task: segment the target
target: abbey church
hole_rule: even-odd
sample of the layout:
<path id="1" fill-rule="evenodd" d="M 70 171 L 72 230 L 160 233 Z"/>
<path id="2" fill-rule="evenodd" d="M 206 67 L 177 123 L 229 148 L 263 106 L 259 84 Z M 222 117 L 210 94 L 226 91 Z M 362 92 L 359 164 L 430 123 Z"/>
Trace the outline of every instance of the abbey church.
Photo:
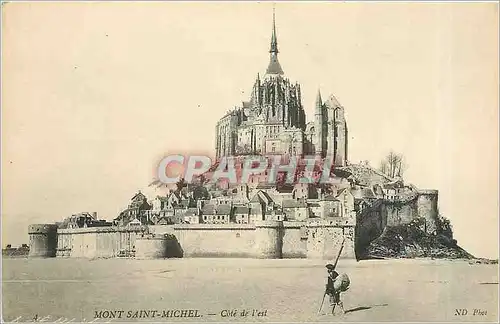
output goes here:
<path id="1" fill-rule="evenodd" d="M 229 112 L 218 121 L 216 127 L 216 157 L 240 155 L 288 154 L 296 156 L 313 155 L 328 156 L 333 158 L 335 166 L 346 166 L 348 147 L 347 143 L 348 133 L 347 126 L 344 116 L 344 109 L 332 94 L 324 102 L 319 91 L 316 98 L 313 121 L 306 122 L 306 117 L 302 102 L 300 84 L 289 80 L 285 75 L 278 59 L 278 44 L 276 31 L 275 16 L 273 12 L 273 23 L 270 50 L 270 61 L 263 77 L 258 74 L 252 90 L 250 100 L 242 102 L 242 105 Z"/>

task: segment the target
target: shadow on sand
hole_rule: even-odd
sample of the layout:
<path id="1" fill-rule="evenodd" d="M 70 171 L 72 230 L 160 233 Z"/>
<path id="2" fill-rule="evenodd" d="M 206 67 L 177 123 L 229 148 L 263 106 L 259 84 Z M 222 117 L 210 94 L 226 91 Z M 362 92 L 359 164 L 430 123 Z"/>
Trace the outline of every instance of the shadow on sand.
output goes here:
<path id="1" fill-rule="evenodd" d="M 346 315 L 348 313 L 359 311 L 366 310 L 370 309 L 374 307 L 379 307 L 388 306 L 388 304 L 378 304 L 380 305 L 365 306 L 361 306 L 349 309 L 345 311 Z"/>

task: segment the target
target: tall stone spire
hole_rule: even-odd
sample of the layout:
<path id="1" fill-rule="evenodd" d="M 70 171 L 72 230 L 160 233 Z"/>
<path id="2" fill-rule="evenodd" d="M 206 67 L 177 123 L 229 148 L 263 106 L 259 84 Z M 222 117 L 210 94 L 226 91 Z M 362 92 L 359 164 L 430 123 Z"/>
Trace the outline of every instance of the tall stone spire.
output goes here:
<path id="1" fill-rule="evenodd" d="M 325 119 L 323 113 L 323 105 L 320 90 L 318 90 L 315 107 L 315 140 L 314 142 L 316 155 L 324 156 L 324 149 L 325 145 L 324 136 L 325 135 L 323 131 Z"/>
<path id="2" fill-rule="evenodd" d="M 316 100 L 316 110 L 317 110 L 321 111 L 322 107 L 321 109 L 323 103 L 322 102 L 321 93 L 319 88 L 318 90 Z"/>
<path id="3" fill-rule="evenodd" d="M 270 51 L 268 52 L 273 53 L 277 54 L 276 55 L 279 53 L 278 49 L 276 32 L 275 15 L 275 9 L 273 6 L 273 24 L 272 33 Z"/>
<path id="4" fill-rule="evenodd" d="M 273 7 L 273 21 L 271 41 L 270 51 L 270 61 L 267 69 L 266 72 L 267 75 L 283 75 L 284 73 L 282 69 L 278 60 L 278 48 L 276 32 L 275 15 L 275 11 Z"/>

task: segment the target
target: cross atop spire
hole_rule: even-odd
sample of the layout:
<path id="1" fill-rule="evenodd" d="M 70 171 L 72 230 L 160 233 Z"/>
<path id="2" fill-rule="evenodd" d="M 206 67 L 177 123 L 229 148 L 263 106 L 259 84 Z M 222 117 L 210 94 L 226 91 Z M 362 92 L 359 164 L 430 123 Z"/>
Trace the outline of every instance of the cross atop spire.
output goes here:
<path id="1" fill-rule="evenodd" d="M 278 49 L 276 32 L 275 15 L 275 8 L 273 4 L 273 22 L 272 33 L 271 42 L 270 53 L 275 53 L 275 54 L 279 53 Z"/>
<path id="2" fill-rule="evenodd" d="M 272 33 L 270 51 L 270 61 L 267 69 L 266 72 L 267 75 L 283 75 L 284 73 L 278 61 L 278 49 L 276 32 L 275 15 L 275 9 L 273 5 L 273 20 Z"/>

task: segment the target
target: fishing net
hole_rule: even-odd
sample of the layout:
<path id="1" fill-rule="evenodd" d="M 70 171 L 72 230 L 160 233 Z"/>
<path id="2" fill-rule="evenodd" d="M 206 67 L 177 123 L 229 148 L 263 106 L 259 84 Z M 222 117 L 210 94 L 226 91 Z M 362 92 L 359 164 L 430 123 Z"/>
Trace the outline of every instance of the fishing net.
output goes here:
<path id="1" fill-rule="evenodd" d="M 349 290 L 348 289 L 350 285 L 350 280 L 347 274 L 343 273 L 341 273 L 334 281 L 333 286 L 334 284 L 334 290 L 343 292 L 347 290 Z"/>

